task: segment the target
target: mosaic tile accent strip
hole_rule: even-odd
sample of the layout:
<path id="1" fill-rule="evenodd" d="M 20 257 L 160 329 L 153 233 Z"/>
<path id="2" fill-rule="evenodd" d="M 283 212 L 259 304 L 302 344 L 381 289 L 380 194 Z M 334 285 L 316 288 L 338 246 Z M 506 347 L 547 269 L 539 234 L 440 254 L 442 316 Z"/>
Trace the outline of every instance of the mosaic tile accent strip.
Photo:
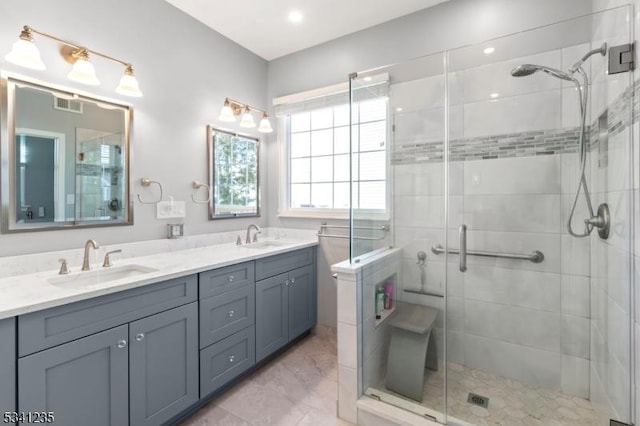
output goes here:
<path id="1" fill-rule="evenodd" d="M 556 129 L 470 138 L 455 139 L 451 141 L 450 161 L 461 161 L 535 156 L 574 153 L 578 152 L 580 127 Z M 608 137 L 614 136 L 630 126 L 631 122 L 638 122 L 640 118 L 640 80 L 637 80 L 634 84 L 621 94 L 603 113 L 607 114 Z M 391 164 L 435 163 L 443 161 L 444 142 L 441 140 L 435 141 L 416 142 L 416 141 L 395 143 L 392 148 L 391 159 Z M 599 141 L 598 119 L 586 128 L 590 151 L 597 149 Z"/>
<path id="2" fill-rule="evenodd" d="M 472 138 L 457 139 L 451 141 L 450 159 L 454 161 L 522 157 L 541 155 L 548 155 L 577 152 L 580 131 L 579 127 L 572 128 L 518 133 Z M 392 164 L 426 163 L 435 162 L 442 162 L 444 145 L 442 141 L 434 141 L 430 142 L 421 142 L 399 143 L 392 148 Z"/>

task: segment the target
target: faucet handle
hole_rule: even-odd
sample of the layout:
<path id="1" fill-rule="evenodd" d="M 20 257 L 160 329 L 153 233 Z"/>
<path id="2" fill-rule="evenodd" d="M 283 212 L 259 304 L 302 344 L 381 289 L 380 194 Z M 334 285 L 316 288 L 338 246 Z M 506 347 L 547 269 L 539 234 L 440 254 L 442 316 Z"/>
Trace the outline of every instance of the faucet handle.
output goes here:
<path id="1" fill-rule="evenodd" d="M 60 276 L 61 275 L 69 274 L 70 271 L 67 264 L 67 260 L 64 258 L 60 258 L 59 261 L 61 264 L 59 272 Z"/>
<path id="2" fill-rule="evenodd" d="M 106 253 L 104 258 L 103 267 L 111 267 L 112 265 L 110 259 L 110 255 L 113 254 L 122 252 L 121 248 L 116 250 L 110 251 Z"/>
<path id="3" fill-rule="evenodd" d="M 238 235 L 236 240 L 236 244 L 237 246 L 241 246 L 242 244 L 242 240 L 240 236 L 241 235 Z"/>
<path id="4" fill-rule="evenodd" d="M 253 243 L 258 242 L 258 234 L 261 234 L 261 231 L 257 230 L 253 237 Z"/>

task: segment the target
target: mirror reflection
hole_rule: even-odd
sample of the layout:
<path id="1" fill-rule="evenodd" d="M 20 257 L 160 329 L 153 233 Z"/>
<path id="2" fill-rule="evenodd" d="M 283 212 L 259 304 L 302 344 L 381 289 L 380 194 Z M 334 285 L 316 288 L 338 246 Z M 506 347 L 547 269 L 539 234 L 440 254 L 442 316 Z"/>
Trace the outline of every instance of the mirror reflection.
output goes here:
<path id="1" fill-rule="evenodd" d="M 10 166 L 3 169 L 3 232 L 44 229 L 59 227 L 119 225 L 132 223 L 128 186 L 129 121 L 131 112 L 128 106 L 86 96 L 75 95 L 56 89 L 11 78 L 3 78 L 3 100 L 6 100 L 7 128 L 3 130 L 3 141 L 12 141 L 8 147 L 3 146 L 3 162 Z"/>
<path id="2" fill-rule="evenodd" d="M 213 190 L 214 195 L 210 203 L 210 219 L 215 219 L 259 216 L 259 198 L 258 159 L 259 142 L 258 138 L 218 129 L 208 125 L 209 167 L 209 183 Z"/>

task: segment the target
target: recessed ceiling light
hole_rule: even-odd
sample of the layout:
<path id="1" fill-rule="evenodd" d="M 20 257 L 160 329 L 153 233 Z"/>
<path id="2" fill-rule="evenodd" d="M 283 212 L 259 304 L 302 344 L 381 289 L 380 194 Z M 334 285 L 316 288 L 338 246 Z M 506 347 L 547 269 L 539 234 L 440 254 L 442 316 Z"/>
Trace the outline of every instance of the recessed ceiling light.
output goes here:
<path id="1" fill-rule="evenodd" d="M 302 12 L 298 10 L 293 10 L 295 11 L 291 11 L 288 16 L 289 21 L 293 22 L 294 23 L 299 23 L 302 21 L 303 17 L 303 16 Z"/>
<path id="2" fill-rule="evenodd" d="M 490 97 L 494 99 L 499 97 L 499 93 L 492 93 L 491 92 Z"/>
<path id="3" fill-rule="evenodd" d="M 495 48 L 493 47 L 488 47 L 483 50 L 483 53 L 488 55 L 494 52 L 495 50 Z"/>
<path id="4" fill-rule="evenodd" d="M 369 76 L 366 77 L 365 76 L 363 80 L 366 82 L 369 82 L 373 79 Z"/>
<path id="5" fill-rule="evenodd" d="M 396 110 L 398 112 L 402 112 L 403 110 L 403 108 L 401 107 L 397 107 Z"/>

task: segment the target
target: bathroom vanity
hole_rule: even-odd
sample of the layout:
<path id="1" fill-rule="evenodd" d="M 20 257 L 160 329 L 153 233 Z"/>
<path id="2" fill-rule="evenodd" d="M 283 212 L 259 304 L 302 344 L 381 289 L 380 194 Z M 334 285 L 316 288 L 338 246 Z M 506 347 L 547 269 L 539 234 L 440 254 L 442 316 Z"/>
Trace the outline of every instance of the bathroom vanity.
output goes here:
<path id="1" fill-rule="evenodd" d="M 0 350 L 0 402 L 4 411 L 31 412 L 53 412 L 56 425 L 157 425 L 171 423 L 193 411 L 224 390 L 230 383 L 256 368 L 257 364 L 311 329 L 316 324 L 316 244 L 307 242 L 250 248 L 225 249 L 223 254 L 215 252 L 215 246 L 149 256 L 134 260 L 147 266 L 151 272 L 102 284 L 76 289 L 64 288 L 72 302 L 66 303 L 64 298 L 45 302 L 52 307 L 40 309 L 29 306 L 26 300 L 22 309 L 14 302 L 13 312 L 25 311 L 12 317 L 6 309 L 0 324 L 0 334 L 3 344 Z M 8 286 L 17 279 L 3 279 L 0 283 Z M 191 259 L 177 267 L 176 258 Z M 33 274 L 33 280 L 41 279 L 46 274 Z M 162 262 L 168 265 L 163 275 Z"/>

